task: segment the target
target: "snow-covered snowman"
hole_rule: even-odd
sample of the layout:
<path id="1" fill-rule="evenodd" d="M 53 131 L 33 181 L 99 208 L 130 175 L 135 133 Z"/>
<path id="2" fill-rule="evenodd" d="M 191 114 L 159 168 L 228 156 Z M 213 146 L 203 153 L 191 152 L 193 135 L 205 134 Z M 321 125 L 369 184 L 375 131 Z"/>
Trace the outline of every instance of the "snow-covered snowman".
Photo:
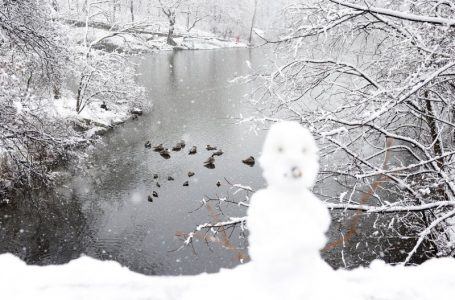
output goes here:
<path id="1" fill-rule="evenodd" d="M 327 208 L 311 191 L 316 179 L 319 167 L 318 156 L 318 148 L 314 139 L 309 131 L 296 122 L 284 121 L 273 125 L 267 135 L 259 162 L 262 168 L 268 187 L 255 193 L 252 198 L 248 212 L 249 244 L 249 251 L 252 264 L 261 278 L 266 280 L 270 278 L 271 284 L 280 284 L 279 281 L 288 284 L 296 284 L 300 280 L 307 283 L 327 272 L 331 272 L 330 267 L 321 259 L 319 251 L 326 243 L 327 239 L 325 234 L 330 224 L 331 219 Z"/>

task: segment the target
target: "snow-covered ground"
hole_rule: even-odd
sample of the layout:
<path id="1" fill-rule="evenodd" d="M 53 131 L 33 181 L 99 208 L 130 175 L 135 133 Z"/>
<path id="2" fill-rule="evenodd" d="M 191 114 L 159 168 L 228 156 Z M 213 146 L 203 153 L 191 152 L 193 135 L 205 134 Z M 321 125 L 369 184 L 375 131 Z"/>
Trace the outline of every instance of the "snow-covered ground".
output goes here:
<path id="1" fill-rule="evenodd" d="M 225 40 L 219 39 L 215 37 L 206 37 L 202 36 L 198 37 L 187 37 L 176 39 L 176 41 L 178 44 L 177 48 L 181 49 L 192 50 L 211 50 L 223 48 L 246 48 L 247 44 L 243 42 L 237 42 L 233 40 Z"/>
<path id="2" fill-rule="evenodd" d="M 110 51 L 114 48 L 135 53 L 140 53 L 160 50 L 185 49 L 189 50 L 194 49 L 212 49 L 242 47 L 247 47 L 246 43 L 232 39 L 222 39 L 209 32 L 194 29 L 189 33 L 184 29 L 177 26 L 175 30 L 177 46 L 173 47 L 166 43 L 166 32 L 167 28 L 165 24 L 158 24 L 155 29 L 157 34 L 137 34 L 123 33 L 117 34 L 117 32 L 112 36 L 113 32 L 104 29 L 89 27 L 87 31 L 85 27 L 71 26 L 67 23 L 62 24 L 66 29 L 72 42 L 81 45 L 86 37 L 88 44 L 105 36 L 109 36 L 94 47 L 100 47 Z M 78 120 L 81 125 L 86 125 L 86 137 L 90 138 L 96 135 L 102 135 L 107 129 L 124 122 L 133 117 L 132 110 L 140 110 L 125 102 L 118 101 L 108 103 L 108 110 L 101 108 L 102 100 L 97 100 L 92 102 L 78 115 L 75 110 L 75 95 L 68 91 L 64 91 L 64 95 L 61 99 L 55 100 L 49 108 L 55 118 L 60 119 L 73 119 Z"/>
<path id="3" fill-rule="evenodd" d="M 425 299 L 452 300 L 455 296 L 455 258 L 434 259 L 415 267 L 391 266 L 376 260 L 369 267 L 348 271 L 343 270 L 333 271 L 320 257 L 319 250 L 327 242 L 324 234 L 327 230 L 329 221 L 327 208 L 308 190 L 314 183 L 318 169 L 316 144 L 308 131 L 293 122 L 283 122 L 273 126 L 268 135 L 259 161 L 269 186 L 253 195 L 248 212 L 251 262 L 230 270 L 222 270 L 218 273 L 192 276 L 162 277 L 151 277 L 134 273 L 112 261 L 99 261 L 85 256 L 61 266 L 29 266 L 10 254 L 0 255 L 0 281 L 1 295 L 6 299 L 183 299 L 187 300 L 224 299 L 269 299 L 299 300 L 306 299 L 319 300 L 323 299 L 354 300 L 372 299 L 421 300 Z"/>
<path id="4" fill-rule="evenodd" d="M 93 101 L 86 106 L 82 112 L 78 114 L 75 109 L 75 100 L 71 92 L 67 92 L 61 99 L 54 100 L 50 108 L 49 108 L 53 115 L 57 119 L 69 119 L 78 120 L 80 124 L 86 125 L 87 130 L 85 134 L 88 139 L 96 135 L 101 135 L 106 132 L 109 128 L 123 123 L 133 117 L 132 111 L 134 110 L 141 114 L 141 109 L 132 107 L 129 103 L 120 101 L 107 103 L 107 110 L 102 108 L 103 101 L 99 100 Z"/>
<path id="5" fill-rule="evenodd" d="M 237 41 L 233 38 L 223 39 L 209 32 L 194 29 L 189 33 L 185 30 L 177 26 L 174 40 L 178 45 L 174 47 L 166 44 L 166 32 L 161 30 L 154 34 L 119 34 L 106 39 L 101 43 L 108 47 L 111 46 L 124 50 L 139 53 L 154 51 L 164 51 L 176 49 L 193 50 L 210 50 L 224 48 L 246 48 L 247 44 L 243 41 Z M 90 27 L 88 31 L 87 38 L 89 42 L 111 34 L 108 30 Z M 68 30 L 71 34 L 71 38 L 81 44 L 83 40 L 87 30 L 83 27 L 69 27 Z M 159 28 L 166 28 L 164 25 Z"/>
<path id="6" fill-rule="evenodd" d="M 2 254 L 0 258 L 0 286 L 3 299 L 139 299 L 174 300 L 235 299 L 297 299 L 292 297 L 277 297 L 283 292 L 277 288 L 284 282 L 292 293 L 304 295 L 298 299 L 312 299 L 323 300 L 327 299 L 348 300 L 385 299 L 396 300 L 453 300 L 455 296 L 455 259 L 447 258 L 430 260 L 417 267 L 395 267 L 376 261 L 368 268 L 361 268 L 349 271 L 332 271 L 328 273 L 319 274 L 320 281 L 314 281 L 309 278 L 278 277 L 268 273 L 269 281 L 264 280 L 265 275 L 256 273 L 251 262 L 231 270 L 223 270 L 216 274 L 203 274 L 195 276 L 178 276 L 174 277 L 154 276 L 147 276 L 133 272 L 113 261 L 100 261 L 84 256 L 65 265 L 55 266 L 28 266 L 18 258 L 10 254 Z M 271 284 L 275 280 L 277 285 Z"/>

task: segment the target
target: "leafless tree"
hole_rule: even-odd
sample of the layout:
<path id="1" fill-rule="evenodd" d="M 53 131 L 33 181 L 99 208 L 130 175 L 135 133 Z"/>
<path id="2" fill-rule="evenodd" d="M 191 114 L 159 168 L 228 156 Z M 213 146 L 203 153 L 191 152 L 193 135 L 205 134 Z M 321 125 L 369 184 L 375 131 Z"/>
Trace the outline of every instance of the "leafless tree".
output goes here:
<path id="1" fill-rule="evenodd" d="M 167 44 L 172 45 L 170 46 L 175 46 L 177 45 L 175 41 L 174 40 L 174 33 L 176 21 L 176 17 L 178 10 L 181 6 L 186 0 L 158 0 L 161 9 L 167 18 L 169 23 L 169 26 L 167 38 Z"/>
<path id="2" fill-rule="evenodd" d="M 94 100 L 107 99 L 111 101 L 128 101 L 133 102 L 137 100 L 142 96 L 143 89 L 134 82 L 135 74 L 134 68 L 128 62 L 124 54 L 113 51 L 107 51 L 97 50 L 96 48 L 101 46 L 103 42 L 110 38 L 117 37 L 133 36 L 135 31 L 144 28 L 140 24 L 134 23 L 123 26 L 113 26 L 111 29 L 97 37 L 93 41 L 89 41 L 88 36 L 91 29 L 90 24 L 91 19 L 106 12 L 104 7 L 99 7 L 97 1 L 93 2 L 88 0 L 85 19 L 85 34 L 82 47 L 77 46 L 73 49 L 76 57 L 75 72 L 78 78 L 78 88 L 76 96 L 76 111 L 79 113 Z"/>
<path id="3" fill-rule="evenodd" d="M 77 135 L 71 135 L 65 127 L 48 121 L 48 115 L 47 106 L 51 100 L 51 93 L 58 97 L 59 91 L 59 85 L 62 80 L 62 69 L 68 54 L 62 46 L 63 41 L 57 33 L 58 29 L 49 21 L 51 7 L 47 1 L 19 1 L 5 0 L 0 3 L 0 158 L 1 162 L 0 173 L 0 191 L 7 181 L 9 186 L 24 185 L 31 187 L 38 183 L 48 183 L 53 179 L 49 172 L 54 169 L 59 162 L 66 160 L 70 149 L 77 141 Z"/>
<path id="4" fill-rule="evenodd" d="M 325 195 L 325 199 L 333 209 L 356 210 L 362 213 L 395 213 L 399 219 L 418 233 L 416 246 L 408 253 L 405 263 L 409 262 L 424 241 L 430 242 L 438 255 L 453 255 L 455 234 L 451 221 L 455 215 L 455 185 L 454 181 L 455 143 L 455 5 L 449 1 L 418 0 L 414 1 L 315 0 L 290 6 L 286 11 L 289 29 L 279 40 L 261 36 L 265 42 L 276 46 L 277 61 L 273 72 L 255 73 L 255 78 L 263 82 L 264 88 L 256 94 L 255 103 L 263 107 L 271 120 L 284 118 L 297 120 L 309 127 L 320 140 L 322 160 L 321 182 L 337 184 L 345 191 Z M 366 204 L 359 201 L 369 190 L 371 195 Z M 383 181 L 378 187 L 371 188 L 377 180 Z M 390 157 L 384 165 L 385 157 L 389 153 Z"/>

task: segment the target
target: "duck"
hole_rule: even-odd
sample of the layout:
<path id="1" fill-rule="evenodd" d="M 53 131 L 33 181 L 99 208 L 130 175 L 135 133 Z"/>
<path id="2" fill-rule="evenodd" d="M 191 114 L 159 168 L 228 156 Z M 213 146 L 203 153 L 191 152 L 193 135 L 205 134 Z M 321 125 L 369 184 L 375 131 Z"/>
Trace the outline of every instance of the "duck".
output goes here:
<path id="1" fill-rule="evenodd" d="M 164 149 L 158 153 L 163 157 L 163 158 L 168 159 L 170 158 L 170 154 L 168 149 Z"/>
<path id="2" fill-rule="evenodd" d="M 222 149 L 219 149 L 219 150 L 213 153 L 212 156 L 212 157 L 215 156 L 219 156 L 223 155 L 224 151 L 223 153 Z"/>
<path id="3" fill-rule="evenodd" d="M 221 186 L 221 182 L 219 180 L 216 184 L 217 187 L 220 187 Z"/>
<path id="4" fill-rule="evenodd" d="M 243 162 L 243 163 L 251 167 L 253 167 L 255 163 L 255 160 L 253 156 L 251 156 L 241 161 Z"/>
<path id="5" fill-rule="evenodd" d="M 150 141 L 146 141 L 145 146 L 144 144 L 145 148 L 150 149 L 151 147 L 152 146 Z"/>
<path id="6" fill-rule="evenodd" d="M 168 181 L 172 181 L 175 179 L 171 176 L 168 176 Z"/>
<path id="7" fill-rule="evenodd" d="M 188 154 L 191 155 L 193 155 L 197 153 L 197 147 L 196 146 L 192 146 L 192 147 L 189 152 Z"/>
<path id="8" fill-rule="evenodd" d="M 153 197 L 150 195 L 149 194 L 147 198 L 148 202 L 153 202 Z"/>
<path id="9" fill-rule="evenodd" d="M 158 177 L 158 174 L 153 174 L 153 179 L 158 179 L 159 175 Z"/>
<path id="10" fill-rule="evenodd" d="M 156 182 L 156 186 L 159 188 L 162 186 L 158 183 L 160 182 Z"/>
<path id="11" fill-rule="evenodd" d="M 215 163 L 215 158 L 212 156 L 211 156 L 202 164 L 206 165 L 213 164 Z"/>
<path id="12" fill-rule="evenodd" d="M 217 150 L 217 147 L 209 145 L 207 145 L 206 148 L 209 152 L 210 151 Z"/>
<path id="13" fill-rule="evenodd" d="M 190 171 L 189 173 L 188 171 L 188 177 L 191 177 L 195 175 L 195 173 Z"/>
<path id="14" fill-rule="evenodd" d="M 180 151 L 182 149 L 181 145 L 177 144 L 177 145 L 172 147 L 172 151 Z"/>
<path id="15" fill-rule="evenodd" d="M 186 180 L 183 184 L 183 186 L 187 187 L 188 185 L 189 187 L 189 182 L 187 181 Z"/>
<path id="16" fill-rule="evenodd" d="M 153 147 L 153 149 L 154 151 L 159 152 L 165 150 L 165 147 L 164 149 L 163 144 L 160 144 Z"/>
<path id="17" fill-rule="evenodd" d="M 158 193 L 155 191 L 152 192 L 153 197 L 158 197 Z"/>
<path id="18" fill-rule="evenodd" d="M 204 167 L 208 168 L 209 169 L 214 169 L 215 167 L 215 160 L 213 156 L 210 156 L 204 163 Z"/>
<path id="19" fill-rule="evenodd" d="M 104 100 L 100 106 L 100 108 L 101 108 L 107 111 L 109 110 L 105 102 Z"/>

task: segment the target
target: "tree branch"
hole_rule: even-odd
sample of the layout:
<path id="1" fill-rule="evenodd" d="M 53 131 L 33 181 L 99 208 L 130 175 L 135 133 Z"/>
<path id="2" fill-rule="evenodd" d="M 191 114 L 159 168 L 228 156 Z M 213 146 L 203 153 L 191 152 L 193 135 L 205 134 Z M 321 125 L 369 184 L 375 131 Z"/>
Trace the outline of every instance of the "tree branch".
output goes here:
<path id="1" fill-rule="evenodd" d="M 328 0 L 334 3 L 357 10 L 365 12 L 373 13 L 392 17 L 408 21 L 428 23 L 445 26 L 454 27 L 455 25 L 455 20 L 446 18 L 436 17 L 423 16 L 401 12 L 398 11 L 370 6 L 362 6 L 354 4 L 343 2 L 345 1 L 333 0 Z"/>

